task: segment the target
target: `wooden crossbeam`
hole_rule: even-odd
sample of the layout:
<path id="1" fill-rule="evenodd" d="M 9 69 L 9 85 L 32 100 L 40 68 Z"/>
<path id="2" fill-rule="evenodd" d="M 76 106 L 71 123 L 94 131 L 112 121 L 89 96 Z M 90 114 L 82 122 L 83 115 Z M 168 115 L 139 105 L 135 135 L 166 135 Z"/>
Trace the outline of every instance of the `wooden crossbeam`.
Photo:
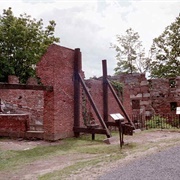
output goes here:
<path id="1" fill-rule="evenodd" d="M 81 132 L 93 134 L 106 134 L 107 136 L 107 133 L 106 129 L 102 129 L 94 128 L 96 129 L 87 128 L 79 127 L 75 127 L 73 128 L 74 132 L 79 133 L 77 132 Z"/>
<path id="2" fill-rule="evenodd" d="M 107 136 L 110 137 L 111 137 L 111 134 L 109 130 L 106 125 L 106 124 L 100 114 L 93 99 L 86 86 L 85 82 L 84 82 L 82 77 L 81 76 L 79 72 L 79 76 L 80 82 L 83 88 L 84 89 L 87 96 L 90 102 L 92 107 L 93 107 L 94 111 L 96 114 L 96 115 L 98 118 L 102 126 L 106 131 Z"/>
<path id="3" fill-rule="evenodd" d="M 123 105 L 119 99 L 114 89 L 108 79 L 107 78 L 107 82 L 109 87 L 117 102 L 125 117 L 128 121 L 133 127 L 135 129 L 136 129 L 134 124 L 131 120 L 123 106 Z"/>
<path id="4" fill-rule="evenodd" d="M 49 91 L 53 91 L 53 87 L 51 86 L 34 85 L 29 85 L 15 84 L 0 84 L 0 89 L 16 89 L 31 90 L 38 90 Z"/>

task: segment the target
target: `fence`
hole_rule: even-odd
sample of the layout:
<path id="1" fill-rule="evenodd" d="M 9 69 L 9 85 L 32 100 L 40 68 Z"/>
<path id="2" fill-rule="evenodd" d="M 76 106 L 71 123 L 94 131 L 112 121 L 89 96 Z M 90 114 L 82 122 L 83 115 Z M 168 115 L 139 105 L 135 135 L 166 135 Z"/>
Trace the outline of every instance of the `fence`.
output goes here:
<path id="1" fill-rule="evenodd" d="M 156 114 L 149 116 L 141 115 L 137 114 L 133 114 L 132 116 L 132 120 L 134 123 L 136 127 L 136 128 L 144 130 L 147 129 L 157 128 L 158 129 L 175 129 L 180 128 L 180 115 L 172 114 Z"/>

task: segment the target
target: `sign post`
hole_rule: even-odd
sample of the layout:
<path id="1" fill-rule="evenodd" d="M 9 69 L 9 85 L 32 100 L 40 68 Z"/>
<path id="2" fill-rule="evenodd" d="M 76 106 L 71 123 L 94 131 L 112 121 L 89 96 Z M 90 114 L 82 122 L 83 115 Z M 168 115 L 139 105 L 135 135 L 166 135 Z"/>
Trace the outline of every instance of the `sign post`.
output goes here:
<path id="1" fill-rule="evenodd" d="M 115 121 L 117 125 L 119 130 L 120 144 L 120 148 L 122 148 L 123 142 L 124 144 L 123 139 L 123 133 L 122 122 L 124 121 L 124 117 L 119 113 L 115 113 L 117 114 L 110 114 L 110 115 Z"/>
<path id="2" fill-rule="evenodd" d="M 180 129 L 180 107 L 176 107 L 176 114 L 178 114 L 179 116 L 179 124 L 178 126 Z"/>

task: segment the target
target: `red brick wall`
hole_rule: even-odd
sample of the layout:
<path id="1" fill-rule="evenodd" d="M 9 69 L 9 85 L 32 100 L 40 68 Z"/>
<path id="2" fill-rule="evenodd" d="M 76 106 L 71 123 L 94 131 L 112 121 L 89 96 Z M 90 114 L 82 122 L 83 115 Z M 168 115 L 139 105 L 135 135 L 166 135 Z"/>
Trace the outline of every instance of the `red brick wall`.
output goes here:
<path id="1" fill-rule="evenodd" d="M 18 90 L 4 89 L 0 89 L 0 99 L 6 104 L 7 108 L 14 112 L 19 113 L 29 113 L 30 115 L 29 124 L 43 124 L 43 114 L 44 98 L 43 91 L 25 90 Z M 9 82 L 10 83 L 14 84 L 15 83 L 14 79 L 17 80 L 17 77 L 11 77 Z M 19 81 L 16 81 L 16 85 L 18 82 Z"/>
<path id="2" fill-rule="evenodd" d="M 123 105 L 126 111 L 129 116 L 132 114 L 132 108 L 130 96 L 130 92 L 128 86 L 124 84 L 123 89 Z"/>
<path id="3" fill-rule="evenodd" d="M 161 114 L 171 113 L 175 114 L 177 112 L 175 111 L 171 111 L 171 108 L 170 103 L 172 102 L 176 102 L 178 107 L 180 107 L 180 77 L 177 77 L 174 79 L 176 84 L 174 88 L 170 87 L 169 82 L 170 79 L 162 79 L 164 78 L 158 79 L 152 79 L 150 82 L 151 86 L 150 91 L 151 95 L 152 105 L 155 110 L 156 113 L 163 113 Z"/>
<path id="4" fill-rule="evenodd" d="M 145 74 L 140 74 L 137 73 L 133 74 L 122 74 L 117 76 L 111 77 L 112 80 L 116 80 L 124 84 L 125 85 L 127 90 L 129 90 L 130 97 L 130 101 L 131 107 L 132 109 L 132 101 L 134 101 L 134 100 L 139 102 L 139 108 L 135 108 L 130 111 L 134 114 L 138 114 L 142 113 L 145 114 L 149 114 L 151 110 L 152 111 L 150 95 L 149 88 L 149 83 L 147 79 L 145 78 Z"/>
<path id="5" fill-rule="evenodd" d="M 25 137 L 25 133 L 27 129 L 27 123 L 29 119 L 29 115 L 22 114 L 20 115 L 4 115 L 6 114 L 2 115 L 1 113 L 0 118 L 0 136 L 18 137 Z"/>
<path id="6" fill-rule="evenodd" d="M 53 92 L 24 90 L 0 90 L 0 98 L 17 111 L 30 113 L 30 120 L 26 119 L 31 123 L 44 123 L 44 138 L 47 140 L 55 140 L 67 137 L 73 136 L 74 114 L 74 84 L 73 80 L 74 72 L 74 50 L 53 44 L 48 49 L 37 65 L 37 76 L 41 79 L 42 85 L 53 86 Z M 116 80 L 124 84 L 123 93 L 123 104 L 126 111 L 129 115 L 133 113 L 142 113 L 147 114 L 155 110 L 157 112 L 170 112 L 170 102 L 177 102 L 177 105 L 180 106 L 180 77 L 176 77 L 176 88 L 169 88 L 169 81 L 166 79 L 153 79 L 151 82 L 146 79 L 144 74 L 130 74 L 126 75 L 122 74 L 122 75 L 111 77 L 110 80 Z M 103 91 L 101 78 L 98 80 L 93 79 L 89 80 L 86 80 L 87 85 L 99 111 L 103 118 Z M 122 113 L 109 88 L 108 95 L 109 99 L 108 100 L 109 110 L 108 114 L 115 113 Z M 9 124 L 9 131 L 25 132 L 25 127 L 23 123 L 25 120 L 19 121 L 15 120 L 15 124 L 11 126 L 10 119 L 6 120 Z M 139 100 L 140 104 L 139 109 L 132 109 L 132 100 Z M 88 108 L 89 111 L 93 112 L 95 119 L 97 119 L 95 114 L 89 103 Z M 18 83 L 17 77 L 12 83 Z M 3 126 L 6 127 L 6 122 Z M 82 121 L 80 125 L 83 125 Z M 4 123 L 4 118 L 2 122 Z M 82 115 L 82 108 L 81 113 Z"/>
<path id="7" fill-rule="evenodd" d="M 74 88 L 73 84 L 74 66 L 74 50 L 63 47 L 54 44 L 49 47 L 47 51 L 44 55 L 41 60 L 37 65 L 37 74 L 40 78 L 43 85 L 53 86 L 54 89 L 53 92 L 46 92 L 44 97 L 45 101 L 44 119 L 44 123 L 45 139 L 50 140 L 55 140 L 71 136 L 73 136 L 74 114 Z"/>
<path id="8" fill-rule="evenodd" d="M 103 119 L 103 93 L 102 80 L 90 79 L 91 80 L 86 80 L 86 83 L 88 87 L 98 109 Z M 123 114 L 116 101 L 112 93 L 108 87 L 108 107 L 109 113 L 108 111 L 109 117 L 109 121 L 112 121 L 112 117 L 111 119 L 110 114 L 117 113 L 121 113 L 123 116 Z M 130 95 L 128 89 L 125 87 L 124 86 L 123 92 L 123 96 L 124 102 L 123 100 L 123 105 L 127 113 L 130 114 L 132 113 L 132 110 L 130 102 Z M 97 118 L 91 106 L 89 104 L 89 109 L 87 109 L 94 113 L 93 114 L 95 118 L 96 120 Z M 100 124 L 99 121 L 98 124 Z"/>

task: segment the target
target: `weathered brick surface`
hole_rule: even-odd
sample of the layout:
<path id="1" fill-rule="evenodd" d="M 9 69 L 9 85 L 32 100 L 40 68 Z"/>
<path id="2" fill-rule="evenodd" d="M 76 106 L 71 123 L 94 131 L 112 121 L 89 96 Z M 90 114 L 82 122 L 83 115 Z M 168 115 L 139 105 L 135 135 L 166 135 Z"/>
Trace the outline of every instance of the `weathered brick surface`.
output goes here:
<path id="1" fill-rule="evenodd" d="M 160 113 L 164 114 L 169 113 L 174 113 L 174 115 L 176 111 L 174 110 L 173 112 L 171 109 L 171 103 L 173 102 L 177 103 L 177 107 L 179 107 L 180 105 L 180 80 L 179 82 L 180 77 L 176 77 L 175 79 L 174 77 L 175 85 L 174 87 L 171 87 L 169 81 L 171 80 L 169 79 L 162 79 L 164 78 L 158 79 L 152 79 L 150 82 L 151 86 L 150 91 L 151 96 L 152 106 L 154 109 L 156 113 Z"/>
<path id="2" fill-rule="evenodd" d="M 43 110 L 44 102 L 43 93 L 42 91 L 24 90 L 12 90 L 0 89 L 0 99 L 5 103 L 8 108 L 6 109 L 9 109 L 18 113 L 28 113 L 31 115 L 29 124 L 43 123 Z"/>
<path id="3" fill-rule="evenodd" d="M 0 136 L 18 137 L 25 137 L 25 133 L 28 127 L 29 115 L 21 114 L 22 115 L 17 115 L 9 114 L 11 115 L 0 114 Z"/>
<path id="4" fill-rule="evenodd" d="M 14 75 L 9 75 L 8 78 L 8 83 L 11 84 L 19 84 L 19 78 Z"/>
<path id="5" fill-rule="evenodd" d="M 103 119 L 103 93 L 102 80 L 90 79 L 91 80 L 86 80 L 86 83 L 88 87 L 94 101 Z M 113 121 L 111 117 L 110 118 L 110 114 L 119 113 L 123 114 L 119 106 L 112 93 L 110 89 L 108 87 L 108 111 L 109 109 L 108 115 L 109 115 L 108 119 L 109 121 Z M 131 109 L 132 109 L 130 103 L 130 97 L 128 89 L 125 87 L 124 86 L 123 97 L 121 97 L 123 100 L 123 106 L 127 113 L 131 113 L 132 112 Z M 97 124 L 101 124 L 100 123 L 97 118 L 91 105 L 88 102 L 88 111 L 92 112 Z"/>
<path id="6" fill-rule="evenodd" d="M 172 102 L 176 102 L 178 107 L 179 105 L 180 107 L 180 77 L 177 77 L 174 79 L 175 83 L 175 87 L 171 88 L 169 84 L 170 79 L 162 79 L 164 78 L 158 79 L 154 79 L 148 80 L 146 79 L 144 74 L 122 74 L 118 76 L 111 77 L 112 80 L 117 80 L 127 85 L 130 92 L 130 96 L 131 100 L 139 100 L 140 106 L 139 112 L 137 109 L 133 109 L 133 113 L 143 113 L 146 115 L 152 114 L 156 112 L 157 113 L 167 114 L 168 113 L 175 113 L 175 111 L 171 111 L 170 103 Z"/>
<path id="7" fill-rule="evenodd" d="M 74 72 L 74 50 L 53 44 L 48 49 L 37 65 L 37 74 L 43 84 L 49 86 L 53 86 L 53 92 L 25 90 L 8 90 L 0 89 L 0 98 L 13 110 L 17 112 L 24 112 L 29 113 L 30 117 L 25 120 L 11 118 L 11 119 L 6 118 L 6 123 L 4 118 L 0 119 L 1 133 L 12 134 L 18 131 L 17 136 L 23 136 L 25 131 L 25 121 L 29 124 L 44 124 L 44 139 L 49 140 L 55 140 L 67 137 L 70 137 L 74 135 L 73 131 L 74 119 L 74 84 L 73 80 Z M 180 77 L 175 78 L 175 87 L 169 87 L 169 79 L 157 79 L 147 80 L 144 74 L 122 74 L 117 76 L 107 77 L 111 80 L 115 80 L 123 83 L 123 106 L 130 117 L 133 114 L 140 114 L 144 117 L 148 115 L 149 116 L 153 113 L 172 113 L 170 105 L 173 102 L 177 103 L 177 106 L 180 106 Z M 94 79 L 86 80 L 86 83 L 98 109 L 103 118 L 103 95 L 102 78 L 98 79 Z M 122 113 L 109 88 L 108 93 L 108 102 L 109 110 L 108 114 L 115 113 Z M 100 124 L 90 104 L 87 99 L 86 109 L 88 112 L 92 112 L 97 124 Z M 81 119 L 80 125 L 84 127 L 83 116 L 82 117 L 84 101 L 81 98 L 80 120 Z M 18 84 L 19 82 L 18 77 L 10 76 L 8 81 L 12 84 Z M 31 77 L 26 84 L 31 84 L 36 85 L 37 81 Z M 81 88 L 81 94 L 83 94 L 83 90 Z M 113 120 L 110 117 L 109 115 L 109 120 Z"/>
<path id="8" fill-rule="evenodd" d="M 139 114 L 143 112 L 144 113 L 146 113 L 146 108 L 150 106 L 149 95 L 150 97 L 149 90 L 149 83 L 145 77 L 145 74 L 140 74 L 136 73 L 134 74 L 123 74 L 111 77 L 110 79 L 118 81 L 122 83 L 123 83 L 127 90 L 129 90 L 129 95 L 130 97 L 129 104 L 131 104 L 131 105 L 128 109 L 128 113 L 129 115 L 138 113 Z M 132 109 L 132 102 L 134 100 L 139 101 L 140 108 L 138 108 Z M 126 95 L 125 102 L 127 98 L 128 100 L 128 95 L 127 97 Z M 146 102 L 146 103 L 144 102 L 145 100 Z"/>
<path id="9" fill-rule="evenodd" d="M 53 92 L 46 92 L 44 98 L 45 98 L 44 117 L 44 121 L 45 139 L 55 140 L 71 136 L 73 136 L 74 112 L 74 88 L 73 84 L 74 64 L 74 50 L 63 47 L 54 44 L 50 46 L 45 54 L 37 65 L 37 74 L 40 78 L 43 85 L 49 85 L 53 86 Z"/>

